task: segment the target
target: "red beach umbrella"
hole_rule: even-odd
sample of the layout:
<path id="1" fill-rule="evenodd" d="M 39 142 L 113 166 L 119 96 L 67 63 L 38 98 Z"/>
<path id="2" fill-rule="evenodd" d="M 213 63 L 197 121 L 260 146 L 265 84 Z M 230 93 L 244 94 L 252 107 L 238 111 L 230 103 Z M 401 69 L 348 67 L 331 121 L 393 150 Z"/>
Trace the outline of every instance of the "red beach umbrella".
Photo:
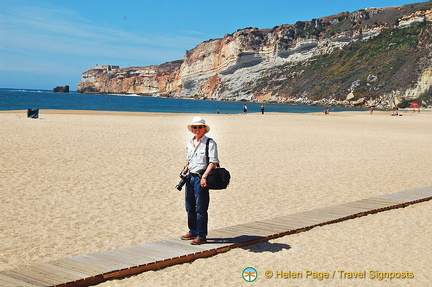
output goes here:
<path id="1" fill-rule="evenodd" d="M 415 103 L 408 103 L 414 108 L 419 108 L 419 104 Z"/>

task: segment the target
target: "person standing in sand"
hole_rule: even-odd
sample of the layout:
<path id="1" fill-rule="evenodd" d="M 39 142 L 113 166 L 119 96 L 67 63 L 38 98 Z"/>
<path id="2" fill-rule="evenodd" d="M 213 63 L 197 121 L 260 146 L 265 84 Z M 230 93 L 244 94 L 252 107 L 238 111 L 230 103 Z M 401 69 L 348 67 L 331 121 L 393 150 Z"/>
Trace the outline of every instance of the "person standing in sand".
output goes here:
<path id="1" fill-rule="evenodd" d="M 188 220 L 189 232 L 181 237 L 182 240 L 192 240 L 191 245 L 199 245 L 207 242 L 208 224 L 208 210 L 210 198 L 209 195 L 209 189 L 207 186 L 207 177 L 212 169 L 216 167 L 219 162 L 218 157 L 217 144 L 212 138 L 209 142 L 208 153 L 208 159 L 206 153 L 206 147 L 208 138 L 206 135 L 210 130 L 210 126 L 206 125 L 205 120 L 200 117 L 194 117 L 192 123 L 187 126 L 188 130 L 192 132 L 194 136 L 187 144 L 186 148 L 187 152 L 187 159 L 185 167 L 181 173 L 189 175 L 186 178 L 185 201 Z"/>

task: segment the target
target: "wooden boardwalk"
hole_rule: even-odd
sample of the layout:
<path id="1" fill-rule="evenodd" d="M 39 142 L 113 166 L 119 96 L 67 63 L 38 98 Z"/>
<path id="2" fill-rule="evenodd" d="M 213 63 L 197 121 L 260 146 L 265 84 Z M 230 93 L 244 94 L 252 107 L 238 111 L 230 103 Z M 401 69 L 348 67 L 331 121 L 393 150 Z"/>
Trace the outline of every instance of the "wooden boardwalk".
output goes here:
<path id="1" fill-rule="evenodd" d="M 131 275 L 168 266 L 191 261 L 198 258 L 206 257 L 235 248 L 299 232 L 306 231 L 316 226 L 320 226 L 387 210 L 403 207 L 412 204 L 432 199 L 432 185 L 347 203 L 269 219 L 232 226 L 210 231 L 207 244 L 196 246 L 191 246 L 189 241 L 185 241 L 175 238 L 107 251 L 56 260 L 45 263 L 41 263 L 0 272 L 0 286 L 8 287 L 17 286 L 25 287 L 46 286 L 87 286 L 99 283 L 110 279 L 121 278 Z"/>

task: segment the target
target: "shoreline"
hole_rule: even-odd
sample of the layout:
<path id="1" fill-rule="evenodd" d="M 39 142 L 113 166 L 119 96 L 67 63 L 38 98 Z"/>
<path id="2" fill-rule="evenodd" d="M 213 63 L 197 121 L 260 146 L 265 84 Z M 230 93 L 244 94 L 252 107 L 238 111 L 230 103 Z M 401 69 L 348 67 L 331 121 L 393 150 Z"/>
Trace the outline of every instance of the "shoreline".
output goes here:
<path id="1" fill-rule="evenodd" d="M 190 115 L 217 116 L 227 116 L 244 115 L 241 112 L 233 114 L 199 113 L 178 113 L 156 112 L 145 112 L 123 111 L 111 111 L 89 110 L 78 110 L 44 109 L 39 109 L 40 114 L 68 114 L 91 115 L 127 115 L 150 116 L 156 115 L 160 116 L 177 115 L 181 116 Z M 370 115 L 368 110 L 363 111 L 330 111 L 330 114 L 326 115 L 322 112 L 298 113 L 269 112 L 267 112 L 263 115 L 259 112 L 251 112 L 246 115 L 257 115 L 261 116 L 270 115 L 320 115 L 328 117 L 332 115 Z M 423 110 L 419 113 L 412 110 L 401 109 L 398 111 L 404 115 L 418 115 L 423 113 L 426 114 L 431 114 L 432 110 L 427 109 Z M 9 114 L 22 114 L 26 115 L 27 110 L 0 110 L 0 113 Z M 391 115 L 392 110 L 374 110 L 372 115 Z"/>

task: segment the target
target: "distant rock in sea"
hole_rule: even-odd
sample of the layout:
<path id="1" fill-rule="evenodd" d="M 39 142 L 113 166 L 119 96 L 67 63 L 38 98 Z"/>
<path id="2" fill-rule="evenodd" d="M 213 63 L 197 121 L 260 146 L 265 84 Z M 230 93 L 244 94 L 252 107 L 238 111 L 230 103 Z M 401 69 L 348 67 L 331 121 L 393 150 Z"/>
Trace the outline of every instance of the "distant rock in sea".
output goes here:
<path id="1" fill-rule="evenodd" d="M 53 93 L 54 92 L 69 93 L 69 86 L 67 85 L 63 86 L 58 86 L 53 89 Z"/>

